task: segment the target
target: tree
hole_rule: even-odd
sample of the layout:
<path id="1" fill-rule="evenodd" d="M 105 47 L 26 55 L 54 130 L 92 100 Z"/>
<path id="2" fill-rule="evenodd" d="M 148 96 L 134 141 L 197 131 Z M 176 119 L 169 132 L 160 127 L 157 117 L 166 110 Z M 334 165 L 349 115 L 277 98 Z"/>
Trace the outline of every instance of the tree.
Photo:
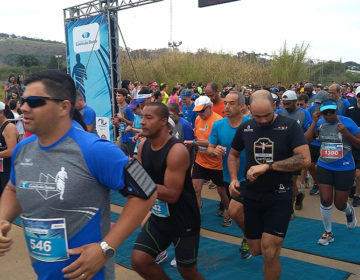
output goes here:
<path id="1" fill-rule="evenodd" d="M 16 57 L 16 65 L 19 66 L 27 67 L 36 66 L 40 66 L 40 60 L 35 56 L 31 54 L 30 55 L 24 54 L 23 54 Z"/>
<path id="2" fill-rule="evenodd" d="M 309 47 L 309 44 L 302 43 L 301 45 L 296 44 L 294 48 L 291 51 L 287 49 L 286 42 L 285 42 L 283 47 L 280 50 L 278 54 L 274 54 L 273 59 L 271 65 L 271 71 L 273 80 L 281 81 L 285 84 L 289 84 L 293 83 L 297 81 L 307 81 L 307 70 L 305 61 L 306 59 L 306 54 Z"/>

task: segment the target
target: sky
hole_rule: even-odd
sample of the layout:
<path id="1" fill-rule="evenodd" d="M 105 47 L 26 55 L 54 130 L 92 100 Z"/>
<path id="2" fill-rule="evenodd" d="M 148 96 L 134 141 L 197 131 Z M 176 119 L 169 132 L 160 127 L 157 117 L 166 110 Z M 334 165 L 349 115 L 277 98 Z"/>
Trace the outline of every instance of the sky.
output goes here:
<path id="1" fill-rule="evenodd" d="M 214 52 L 222 52 L 235 54 L 241 51 L 272 54 L 278 52 L 285 42 L 290 50 L 297 44 L 309 44 L 307 57 L 313 59 L 340 61 L 354 61 L 360 64 L 360 18 L 358 14 L 360 7 L 360 0 L 242 0 L 204 8 L 198 8 L 198 0 L 165 0 L 159 2 L 118 12 L 119 25 L 121 29 L 128 47 L 132 49 L 147 49 L 166 48 L 170 39 L 170 2 L 172 1 L 172 41 L 183 41 L 179 51 L 196 51 L 204 48 Z M 16 5 L 11 1 L 2 1 L 2 13 L 0 17 L 0 33 L 16 34 L 17 35 L 65 42 L 63 9 L 90 1 L 88 0 L 17 0 Z M 121 40 L 120 45 L 125 46 Z"/>

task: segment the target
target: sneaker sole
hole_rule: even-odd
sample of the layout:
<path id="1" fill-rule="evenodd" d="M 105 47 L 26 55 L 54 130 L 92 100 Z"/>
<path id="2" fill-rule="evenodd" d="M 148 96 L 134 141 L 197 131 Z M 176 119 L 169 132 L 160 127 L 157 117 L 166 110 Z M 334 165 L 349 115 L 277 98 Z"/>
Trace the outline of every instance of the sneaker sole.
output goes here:
<path id="1" fill-rule="evenodd" d="M 329 241 L 326 243 L 320 243 L 318 240 L 318 244 L 322 246 L 326 246 L 333 242 L 334 242 L 334 237 L 333 239 Z"/>
<path id="2" fill-rule="evenodd" d="M 245 257 L 241 256 L 241 259 L 246 260 L 251 258 L 252 256 L 250 253 L 249 255 Z"/>
<path id="3" fill-rule="evenodd" d="M 347 227 L 350 231 L 351 230 L 355 228 L 357 224 L 357 220 L 355 215 L 355 211 L 354 213 L 355 221 L 354 220 L 354 225 L 353 226 L 351 225 L 352 226 L 347 225 Z"/>

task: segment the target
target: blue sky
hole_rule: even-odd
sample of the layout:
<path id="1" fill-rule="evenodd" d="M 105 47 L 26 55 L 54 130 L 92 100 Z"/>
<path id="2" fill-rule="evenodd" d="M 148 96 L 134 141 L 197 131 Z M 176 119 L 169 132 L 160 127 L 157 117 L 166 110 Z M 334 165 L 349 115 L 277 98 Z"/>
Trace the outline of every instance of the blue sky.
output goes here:
<path id="1" fill-rule="evenodd" d="M 205 8 L 197 9 L 197 0 L 172 0 L 173 6 L 173 41 L 183 41 L 180 51 L 195 51 L 200 48 L 206 48 L 212 51 L 230 52 L 234 54 L 241 51 L 266 53 L 270 54 L 278 51 L 285 41 L 290 49 L 297 44 L 305 43 L 310 45 L 307 56 L 314 59 L 344 61 L 354 61 L 360 64 L 360 22 L 358 14 L 360 10 L 360 0 L 243 0 Z M 53 1 L 45 0 L 18 0 L 15 7 L 13 1 L 2 3 L 3 12 L 0 18 L 0 32 L 52 40 L 65 41 L 63 18 L 63 8 L 83 3 L 88 1 L 70 0 Z M 154 4 L 118 12 L 119 23 L 124 35 L 127 45 L 132 49 L 146 48 L 150 49 L 167 47 L 170 36 L 170 0 L 166 0 Z"/>

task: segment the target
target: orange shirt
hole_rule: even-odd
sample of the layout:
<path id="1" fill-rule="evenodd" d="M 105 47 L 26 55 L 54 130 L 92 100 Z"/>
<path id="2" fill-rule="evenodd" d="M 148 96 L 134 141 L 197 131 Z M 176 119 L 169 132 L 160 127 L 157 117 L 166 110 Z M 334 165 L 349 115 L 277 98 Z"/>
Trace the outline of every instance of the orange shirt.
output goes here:
<path id="1" fill-rule="evenodd" d="M 196 139 L 203 140 L 208 140 L 213 125 L 216 120 L 222 119 L 222 117 L 216 113 L 214 111 L 211 116 L 206 120 L 201 119 L 198 115 L 195 121 L 194 135 Z M 198 146 L 199 149 L 197 153 L 195 162 L 201 166 L 205 168 L 217 170 L 222 170 L 222 157 L 209 157 L 207 153 L 206 154 L 207 147 Z"/>
<path id="2" fill-rule="evenodd" d="M 226 117 L 224 110 L 225 110 L 224 101 L 221 102 L 217 104 L 213 104 L 212 108 L 213 112 L 217 113 L 218 114 L 224 118 L 225 117 Z"/>

